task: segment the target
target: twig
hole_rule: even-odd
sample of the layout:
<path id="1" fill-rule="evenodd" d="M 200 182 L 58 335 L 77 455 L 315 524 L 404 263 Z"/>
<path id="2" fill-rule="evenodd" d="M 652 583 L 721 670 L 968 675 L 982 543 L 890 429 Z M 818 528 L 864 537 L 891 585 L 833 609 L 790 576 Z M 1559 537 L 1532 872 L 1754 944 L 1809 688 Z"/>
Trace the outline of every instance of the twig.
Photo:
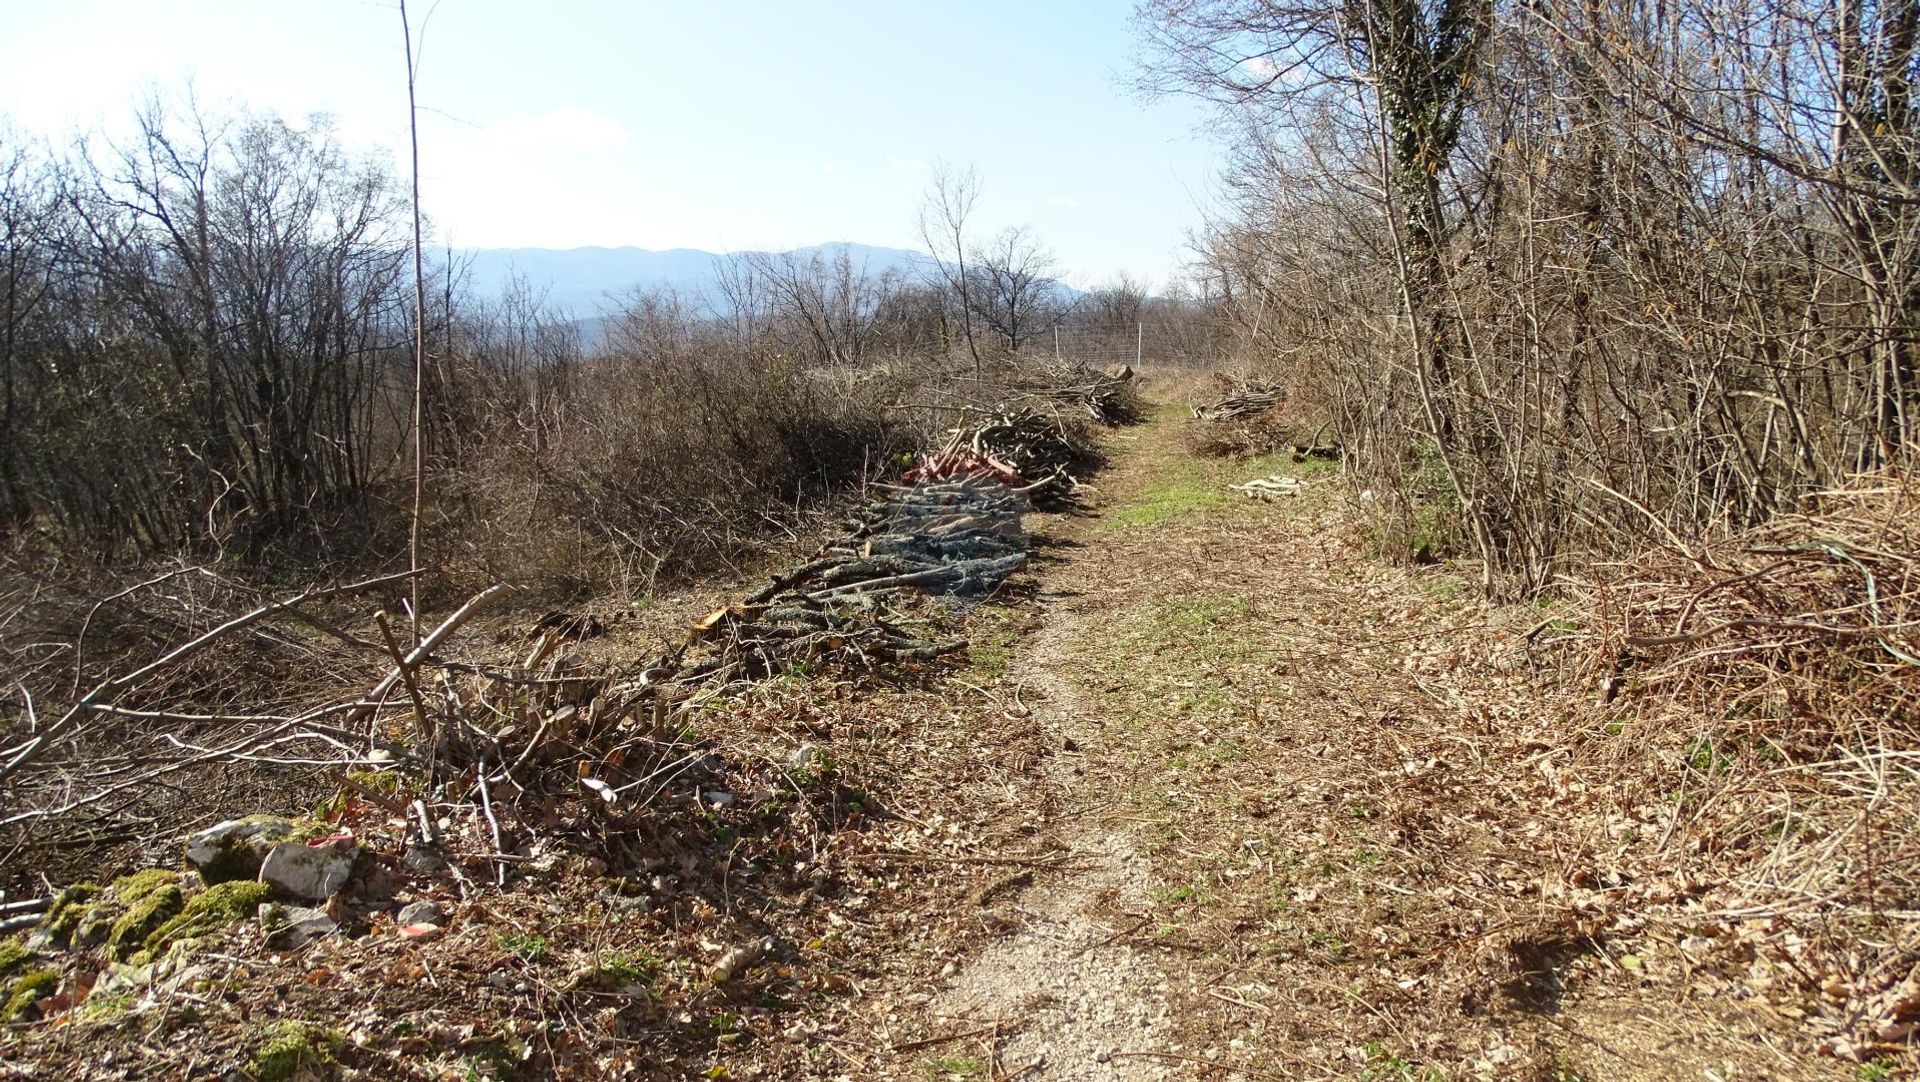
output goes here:
<path id="1" fill-rule="evenodd" d="M 857 860 L 868 859 L 885 859 L 916 860 L 936 863 L 959 864 L 1008 865 L 1047 869 L 1059 869 L 1064 867 L 1065 856 L 1046 858 L 982 857 L 947 856 L 899 850 L 882 850 L 869 853 L 850 855 L 847 859 Z"/>
<path id="2" fill-rule="evenodd" d="M 1107 937 L 1097 942 L 1089 944 L 1079 950 L 1077 954 L 1083 955 L 1095 950 L 1112 944 L 1144 928 L 1152 921 L 1153 917 L 1150 913 L 1134 924 Z"/>
<path id="3" fill-rule="evenodd" d="M 493 857 L 498 858 L 504 856 L 501 831 L 492 807 L 487 779 L 487 761 L 483 755 L 478 762 L 478 781 L 482 802 L 483 811 L 490 828 L 493 845 Z M 504 887 L 505 873 L 505 865 L 496 860 L 494 866 L 497 886 Z"/>
<path id="4" fill-rule="evenodd" d="M 421 829 L 422 843 L 433 847 L 439 842 L 437 830 L 431 818 L 424 799 L 415 799 L 412 804 L 412 808 L 418 819 Z"/>
<path id="5" fill-rule="evenodd" d="M 435 742 L 431 724 L 418 688 L 413 667 L 409 665 L 392 633 L 386 613 L 382 611 L 375 614 L 375 621 L 389 656 L 395 664 L 412 705 L 419 737 L 423 745 L 431 749 Z"/>
<path id="6" fill-rule="evenodd" d="M 1254 1078 L 1279 1080 L 1289 1082 L 1298 1076 L 1280 1075 L 1218 1061 L 1170 1053 L 1147 1051 L 1118 1051 L 1111 1053 L 1111 1058 L 1151 1059 L 1200 1065 L 1213 1070 Z"/>
<path id="7" fill-rule="evenodd" d="M 352 790 L 358 795 L 393 814 L 404 818 L 409 813 L 406 805 L 356 780 L 345 769 L 334 772 L 332 780 L 344 788 Z"/>
<path id="8" fill-rule="evenodd" d="M 6 753 L 7 761 L 0 765 L 0 781 L 34 761 L 56 739 L 104 699 L 127 689 L 160 670 L 192 656 L 223 637 L 269 616 L 308 602 L 367 589 L 417 576 L 427 569 L 416 569 L 359 581 L 341 586 L 308 591 L 293 598 L 267 604 L 225 622 L 126 675 L 107 680 L 96 686 L 45 731 Z"/>
<path id="9" fill-rule="evenodd" d="M 903 1053 L 987 1035 L 996 1031 L 999 1026 L 995 1024 L 957 1033 L 892 1045 L 889 1050 L 894 1053 Z"/>
<path id="10" fill-rule="evenodd" d="M 1235 1005 L 1269 1014 L 1273 1013 L 1272 1008 L 1265 1005 L 1229 995 L 1216 989 L 1209 988 L 1206 993 L 1211 997 Z"/>

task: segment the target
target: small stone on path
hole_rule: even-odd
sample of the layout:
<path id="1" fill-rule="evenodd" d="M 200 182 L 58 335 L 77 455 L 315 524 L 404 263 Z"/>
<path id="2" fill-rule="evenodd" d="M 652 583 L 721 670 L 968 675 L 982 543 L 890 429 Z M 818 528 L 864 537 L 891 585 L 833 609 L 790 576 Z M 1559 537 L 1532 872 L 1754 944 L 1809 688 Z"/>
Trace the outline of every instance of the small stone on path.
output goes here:
<path id="1" fill-rule="evenodd" d="M 400 910 L 395 921 L 401 925 L 427 924 L 445 925 L 447 915 L 443 906 L 433 900 L 422 900 L 411 903 Z"/>

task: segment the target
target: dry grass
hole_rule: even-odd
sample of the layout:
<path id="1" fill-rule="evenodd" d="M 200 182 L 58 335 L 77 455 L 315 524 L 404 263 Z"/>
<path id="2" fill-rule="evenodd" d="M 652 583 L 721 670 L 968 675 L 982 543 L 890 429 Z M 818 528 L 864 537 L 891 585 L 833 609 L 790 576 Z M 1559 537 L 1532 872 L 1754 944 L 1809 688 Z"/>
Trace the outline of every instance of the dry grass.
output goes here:
<path id="1" fill-rule="evenodd" d="M 1566 631 L 1582 681 L 1601 700 L 1572 738 L 1577 770 L 1610 779 L 1613 813 L 1647 821 L 1624 851 L 1641 870 L 1622 896 L 1647 899 L 1654 918 L 1808 1023 L 1830 1050 L 1852 1059 L 1902 1048 L 1920 1019 L 1920 704 L 1920 494 L 1895 477 L 1875 476 L 1818 497 L 1809 510 L 1712 546 L 1660 548 L 1611 571 Z"/>
<path id="2" fill-rule="evenodd" d="M 887 471 L 896 457 L 925 444 L 927 417 L 889 408 L 894 401 L 942 375 L 935 365 L 857 373 L 802 370 L 776 357 L 692 342 L 685 349 L 646 358 L 608 357 L 587 361 L 566 382 L 528 403 L 500 403 L 486 410 L 492 421 L 440 480 L 442 527 L 429 535 L 450 543 L 461 563 L 559 599 L 651 592 L 658 582 L 681 582 L 718 570 L 740 574 L 766 540 L 805 528 L 808 513 L 836 493 Z"/>
<path id="3" fill-rule="evenodd" d="M 1699 912 L 1697 896 L 1625 840 L 1664 828 L 1675 805 L 1655 804 L 1646 823 L 1619 815 L 1615 779 L 1581 759 L 1582 696 L 1545 657 L 1529 658 L 1525 645 L 1538 611 L 1487 606 L 1472 582 L 1450 570 L 1387 566 L 1366 556 L 1365 528 L 1328 485 L 1313 485 L 1305 495 L 1268 504 L 1211 501 L 1122 530 L 1101 531 L 1102 558 L 1061 585 L 1101 613 L 1076 647 L 1079 687 L 1104 737 L 1087 755 L 1100 769 L 1097 790 L 1120 798 L 1097 812 L 1109 824 L 1133 826 L 1154 854 L 1158 887 L 1151 941 L 1183 979 L 1186 1052 L 1299 1076 L 1605 1078 L 1837 1076 L 1851 1069 L 1818 1057 L 1816 1027 L 1780 1036 L 1784 1006 L 1758 993 L 1758 982 L 1701 957 L 1681 922 Z M 1154 465 L 1108 481 L 1110 521 L 1155 505 L 1168 480 L 1197 470 L 1164 428 L 1137 450 Z"/>

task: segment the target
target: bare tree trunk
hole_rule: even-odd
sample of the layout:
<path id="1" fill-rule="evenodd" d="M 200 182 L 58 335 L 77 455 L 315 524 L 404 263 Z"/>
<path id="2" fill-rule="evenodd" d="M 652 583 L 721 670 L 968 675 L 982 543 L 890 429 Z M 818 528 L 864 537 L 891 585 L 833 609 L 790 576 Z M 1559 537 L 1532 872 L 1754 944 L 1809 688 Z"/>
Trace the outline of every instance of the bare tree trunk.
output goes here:
<path id="1" fill-rule="evenodd" d="M 411 163 L 411 206 L 412 212 L 415 309 L 412 421 L 412 453 L 413 461 L 412 498 L 409 529 L 410 627 L 416 643 L 420 641 L 420 536 L 424 497 L 424 436 L 425 312 L 426 302 L 419 186 L 419 157 L 417 111 L 415 96 L 415 58 L 411 44 L 411 31 L 405 0 L 399 0 L 399 11 L 403 26 L 403 43 L 406 55 Z"/>

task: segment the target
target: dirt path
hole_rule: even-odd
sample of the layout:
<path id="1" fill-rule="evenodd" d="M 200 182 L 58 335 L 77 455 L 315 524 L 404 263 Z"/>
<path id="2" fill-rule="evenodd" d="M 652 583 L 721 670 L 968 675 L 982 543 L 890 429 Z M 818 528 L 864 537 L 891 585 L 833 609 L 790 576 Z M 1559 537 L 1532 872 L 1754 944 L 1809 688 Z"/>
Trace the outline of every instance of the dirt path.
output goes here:
<path id="1" fill-rule="evenodd" d="M 1151 919 L 1152 874 L 1129 832 L 1084 813 L 1113 803 L 1110 774 L 1099 765 L 1119 753 L 1086 718 L 1090 708 L 1072 674 L 1076 647 L 1116 613 L 1115 596 L 1101 585 L 1100 561 L 1071 555 L 1092 550 L 1100 524 L 1099 509 L 1124 505 L 1150 487 L 1168 449 L 1164 423 L 1143 444 L 1139 435 L 1113 441 L 1114 456 L 1091 515 L 1055 519 L 1042 534 L 1049 548 L 1070 554 L 1043 573 L 1037 599 L 1044 611 L 1040 629 L 1026 638 L 1008 677 L 1034 705 L 1034 719 L 1060 753 L 1045 762 L 1046 777 L 1068 812 L 1059 835 L 1071 853 L 1071 871 L 1039 878 L 1017 899 L 1022 925 L 971 958 L 932 1005 L 934 1012 L 993 1022 L 1012 1035 L 996 1049 L 999 1067 L 1011 1073 L 1028 1068 L 1030 1077 L 1066 1080 L 1169 1078 L 1167 1063 L 1136 1054 L 1172 1044 L 1167 974 L 1160 959 L 1126 941 Z"/>
<path id="2" fill-rule="evenodd" d="M 1056 840 L 1071 853 L 1066 870 L 1025 878 L 1012 907 L 1018 923 L 950 970 L 927 1009 L 932 1016 L 986 1029 L 989 1055 L 922 1056 L 897 1065 L 907 1077 L 1121 1080 L 1185 1077 L 1226 1050 L 1206 1042 L 1193 999 L 1196 978 L 1186 957 L 1165 948 L 1170 895 L 1143 845 L 1139 825 L 1154 821 L 1137 814 L 1141 767 L 1150 763 L 1138 729 L 1112 716 L 1098 683 L 1121 633 L 1136 620 L 1142 582 L 1191 582 L 1196 551 L 1168 541 L 1158 527 L 1192 513 L 1226 505 L 1224 479 L 1238 467 L 1196 462 L 1180 444 L 1181 412 L 1166 408 L 1151 423 L 1110 438 L 1110 460 L 1084 513 L 1039 522 L 1039 627 L 1023 638 L 1005 679 L 1057 752 L 1044 762 Z M 1177 726 L 1180 718 L 1167 715 L 1151 724 Z"/>
<path id="3" fill-rule="evenodd" d="M 1038 628 L 1022 638 L 1000 687 L 1045 733 L 1044 834 L 1070 854 L 1063 867 L 1010 879 L 1003 920 L 941 972 L 918 1006 L 939 1042 L 895 1045 L 894 1078 L 1109 1080 L 1166 1078 L 1597 1079 L 1828 1077 L 1826 1069 L 1777 1051 L 1767 1016 L 1692 992 L 1687 970 L 1605 947 L 1606 922 L 1564 886 L 1569 874 L 1551 809 L 1572 781 L 1543 765 L 1531 736 L 1560 717 L 1555 678 L 1517 660 L 1513 649 L 1537 613 L 1489 607 L 1457 572 L 1393 566 L 1370 553 L 1371 540 L 1322 464 L 1199 460 L 1181 445 L 1182 413 L 1165 407 L 1149 425 L 1117 433 L 1088 513 L 1039 523 Z M 1304 494 L 1264 504 L 1241 501 L 1226 485 L 1277 471 L 1305 477 Z"/>

